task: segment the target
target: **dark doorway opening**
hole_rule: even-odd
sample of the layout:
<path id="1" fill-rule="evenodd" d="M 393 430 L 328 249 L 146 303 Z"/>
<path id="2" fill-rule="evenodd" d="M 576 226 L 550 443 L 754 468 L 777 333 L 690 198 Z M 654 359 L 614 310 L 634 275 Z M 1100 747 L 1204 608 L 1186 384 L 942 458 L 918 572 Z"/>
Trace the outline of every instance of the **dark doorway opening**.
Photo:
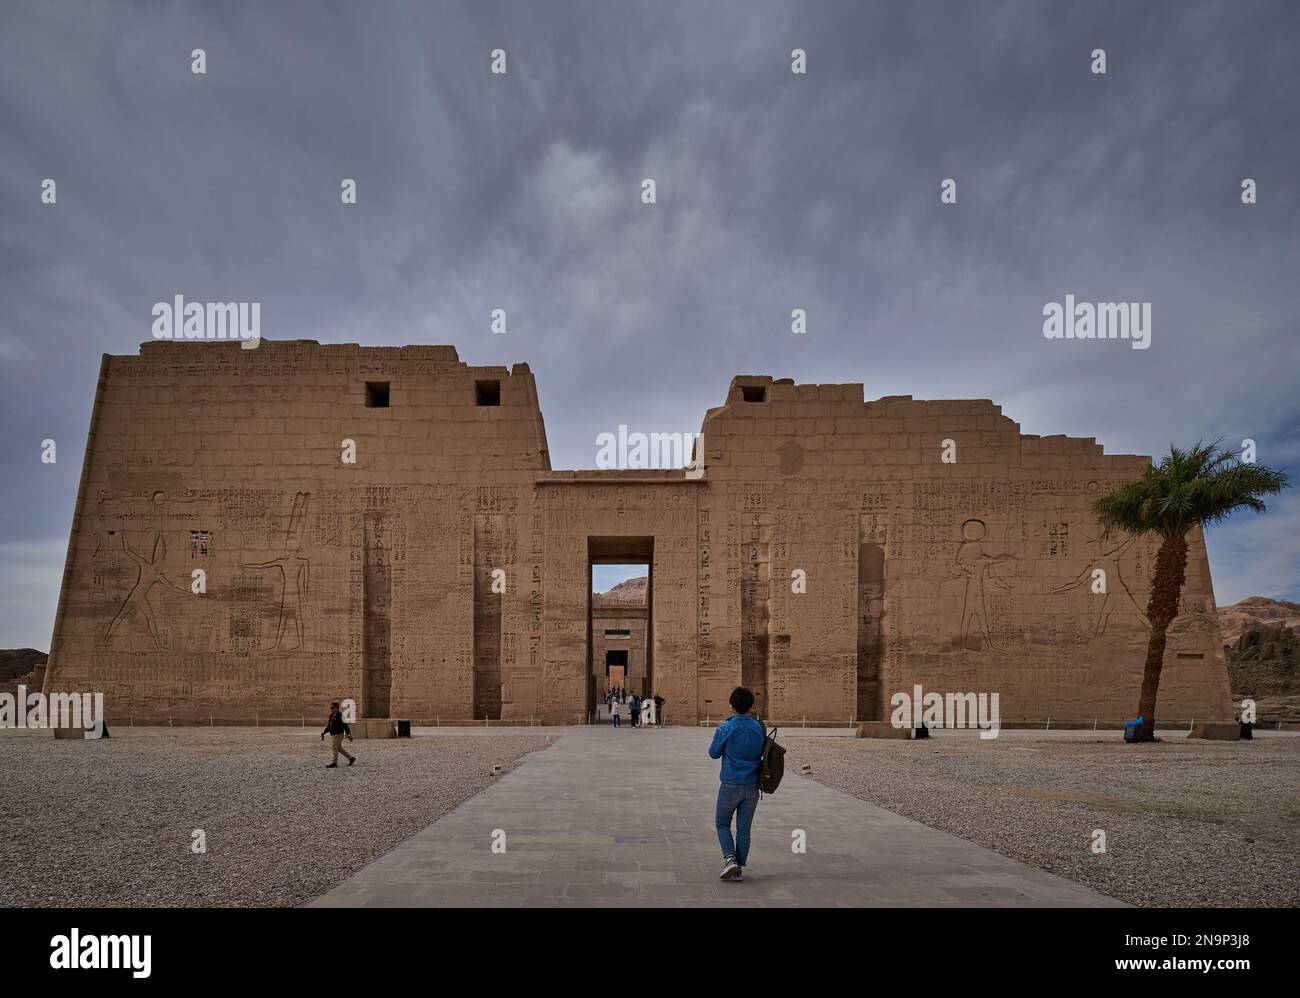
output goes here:
<path id="1" fill-rule="evenodd" d="M 628 650 L 606 650 L 605 658 L 606 685 L 608 689 L 620 689 L 625 687 L 627 678 Z"/>

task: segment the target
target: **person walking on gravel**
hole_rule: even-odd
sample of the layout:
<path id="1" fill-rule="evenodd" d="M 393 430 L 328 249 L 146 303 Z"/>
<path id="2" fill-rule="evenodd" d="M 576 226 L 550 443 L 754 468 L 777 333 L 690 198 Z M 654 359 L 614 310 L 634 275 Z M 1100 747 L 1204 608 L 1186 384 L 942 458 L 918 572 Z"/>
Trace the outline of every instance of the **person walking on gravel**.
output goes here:
<path id="1" fill-rule="evenodd" d="M 355 763 L 356 758 L 343 749 L 342 744 L 345 736 L 350 741 L 354 740 L 350 728 L 340 711 L 338 702 L 332 702 L 330 706 L 330 714 L 324 730 L 321 734 L 322 742 L 327 734 L 331 735 L 332 761 L 326 768 L 337 768 L 340 753 L 349 760 L 349 767 Z"/>

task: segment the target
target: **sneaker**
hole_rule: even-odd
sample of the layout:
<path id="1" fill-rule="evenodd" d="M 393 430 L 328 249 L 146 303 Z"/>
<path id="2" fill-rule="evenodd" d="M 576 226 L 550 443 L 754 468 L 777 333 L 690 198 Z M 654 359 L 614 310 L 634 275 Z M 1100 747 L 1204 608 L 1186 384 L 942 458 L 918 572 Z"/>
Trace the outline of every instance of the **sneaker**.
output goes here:
<path id="1" fill-rule="evenodd" d="M 735 880 L 740 878 L 741 869 L 732 858 L 727 858 L 724 863 L 724 866 L 719 877 L 720 880 Z"/>
<path id="2" fill-rule="evenodd" d="M 337 763 L 330 763 L 332 764 L 326 764 L 328 765 L 324 768 L 337 768 Z"/>
<path id="3" fill-rule="evenodd" d="M 735 876 L 732 878 L 734 882 L 741 882 L 743 879 L 743 868 L 738 867 Z"/>

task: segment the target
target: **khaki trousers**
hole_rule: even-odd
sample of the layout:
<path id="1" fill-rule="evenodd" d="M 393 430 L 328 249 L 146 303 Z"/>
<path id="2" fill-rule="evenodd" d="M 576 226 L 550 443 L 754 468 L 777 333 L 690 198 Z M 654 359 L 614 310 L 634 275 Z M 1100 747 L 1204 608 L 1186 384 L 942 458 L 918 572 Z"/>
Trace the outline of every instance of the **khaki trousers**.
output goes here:
<path id="1" fill-rule="evenodd" d="M 337 764 L 340 753 L 350 760 L 355 758 L 342 747 L 345 734 L 336 734 L 330 736 L 331 740 L 332 756 L 332 762 Z"/>

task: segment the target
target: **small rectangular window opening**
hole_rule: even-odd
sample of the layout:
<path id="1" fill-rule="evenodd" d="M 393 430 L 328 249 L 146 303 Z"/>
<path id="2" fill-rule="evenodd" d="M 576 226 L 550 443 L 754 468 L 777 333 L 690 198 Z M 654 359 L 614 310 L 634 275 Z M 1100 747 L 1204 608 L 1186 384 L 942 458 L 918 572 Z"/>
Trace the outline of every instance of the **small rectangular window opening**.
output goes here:
<path id="1" fill-rule="evenodd" d="M 500 380 L 491 380 L 489 381 L 476 381 L 475 388 L 476 406 L 500 406 Z"/>
<path id="2" fill-rule="evenodd" d="M 365 382 L 365 406 L 375 408 L 389 408 L 389 382 Z"/>

